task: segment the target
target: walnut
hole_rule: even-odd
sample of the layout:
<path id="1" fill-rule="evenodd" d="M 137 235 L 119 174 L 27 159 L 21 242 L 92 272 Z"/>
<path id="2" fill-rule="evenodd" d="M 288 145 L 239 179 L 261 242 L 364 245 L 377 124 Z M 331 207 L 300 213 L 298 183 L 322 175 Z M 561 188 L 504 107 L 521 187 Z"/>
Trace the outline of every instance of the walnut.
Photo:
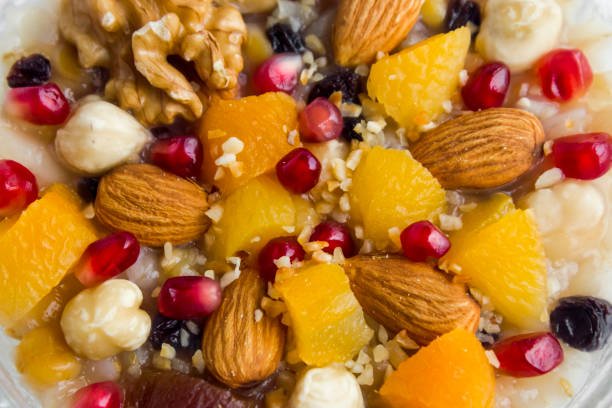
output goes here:
<path id="1" fill-rule="evenodd" d="M 210 0 L 64 0 L 59 21 L 60 31 L 65 39 L 76 46 L 80 63 L 84 68 L 103 67 L 110 71 L 110 79 L 105 88 L 105 98 L 117 102 L 123 109 L 131 111 L 143 125 L 167 124 L 172 122 L 179 116 L 191 121 L 201 117 L 209 97 L 213 95 L 232 96 L 236 88 L 238 76 L 243 67 L 241 48 L 246 36 L 246 27 L 239 10 L 231 6 L 218 6 Z M 189 78 L 167 61 L 169 56 L 179 57 L 193 64 L 198 78 Z"/>

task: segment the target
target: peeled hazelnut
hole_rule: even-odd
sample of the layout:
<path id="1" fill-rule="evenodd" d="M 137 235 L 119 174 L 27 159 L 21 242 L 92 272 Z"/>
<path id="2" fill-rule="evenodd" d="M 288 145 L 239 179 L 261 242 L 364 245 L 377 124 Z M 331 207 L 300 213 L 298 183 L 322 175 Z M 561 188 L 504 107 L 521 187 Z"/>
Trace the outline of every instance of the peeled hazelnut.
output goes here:
<path id="1" fill-rule="evenodd" d="M 67 343 L 78 355 L 94 360 L 101 360 L 118 354 L 123 351 L 130 351 L 135 350 L 145 343 L 150 333 L 151 323 L 149 315 L 139 308 L 144 297 L 136 284 L 124 279 L 111 279 L 94 288 L 83 290 L 67 304 L 61 318 L 61 326 Z"/>
<path id="2" fill-rule="evenodd" d="M 364 402 L 360 387 L 355 377 L 350 373 L 341 365 L 332 365 L 327 367 L 310 369 L 299 379 L 288 404 L 288 408 L 364 408 Z"/>
<path id="3" fill-rule="evenodd" d="M 139 153 L 150 138 L 149 132 L 134 118 L 129 114 L 113 104 L 94 98 L 88 98 L 80 105 L 64 127 L 57 132 L 55 144 L 57 154 L 70 169 L 78 173 L 89 175 L 99 175 L 121 164 L 132 161 L 137 161 Z"/>

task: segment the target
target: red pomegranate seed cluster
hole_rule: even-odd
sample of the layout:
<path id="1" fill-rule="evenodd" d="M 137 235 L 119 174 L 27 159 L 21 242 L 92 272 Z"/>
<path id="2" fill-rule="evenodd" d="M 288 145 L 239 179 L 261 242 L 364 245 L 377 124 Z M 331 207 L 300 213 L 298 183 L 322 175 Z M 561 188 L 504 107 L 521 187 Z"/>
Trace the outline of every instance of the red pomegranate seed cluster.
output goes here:
<path id="1" fill-rule="evenodd" d="M 332 255 L 336 248 L 341 248 L 344 256 L 349 257 L 354 256 L 356 252 L 355 244 L 349 229 L 346 225 L 333 221 L 326 221 L 317 225 L 314 229 L 309 240 L 310 242 L 321 241 L 325 242 L 329 245 L 322 250 Z"/>
<path id="2" fill-rule="evenodd" d="M 30 204 L 36 200 L 39 192 L 36 177 L 25 167 L 19 163 L 12 160 L 0 160 L 0 218 L 15 215 L 24 210 Z"/>
<path id="3" fill-rule="evenodd" d="M 196 319 L 202 318 L 208 316 L 218 308 L 221 302 L 221 289 L 219 283 L 215 280 L 199 276 L 182 276 L 167 279 L 164 283 L 158 297 L 158 309 L 161 314 L 169 318 L 181 320 Z"/>
<path id="4" fill-rule="evenodd" d="M 593 74 L 589 63 L 583 52 L 577 49 L 558 49 L 550 52 L 541 58 L 536 65 L 536 71 L 539 78 L 542 91 L 546 97 L 554 101 L 565 102 L 584 95 L 593 81 Z"/>
<path id="5" fill-rule="evenodd" d="M 450 241 L 445 234 L 429 221 L 419 221 L 408 226 L 401 232 L 400 239 L 404 255 L 409 259 L 415 262 L 423 262 L 430 258 L 439 259 L 450 250 Z"/>
<path id="6" fill-rule="evenodd" d="M 10 89 L 7 94 L 6 101 L 6 109 L 8 114 L 36 125 L 59 125 L 65 122 L 71 111 L 70 104 L 58 86 L 52 82 L 44 85 L 39 86 L 16 88 Z"/>
<path id="7" fill-rule="evenodd" d="M 550 333 L 533 333 L 508 338 L 494 345 L 493 350 L 500 364 L 499 369 L 504 372 L 515 377 L 531 377 L 541 375 L 551 371 L 562 363 L 564 357 L 562 348 L 558 340 Z"/>
<path id="8" fill-rule="evenodd" d="M 321 165 L 319 161 L 308 149 L 302 148 L 298 148 L 293 150 L 283 157 L 276 165 L 276 174 L 279 181 L 288 191 L 297 194 L 302 194 L 308 192 L 318 183 L 321 171 Z"/>
<path id="9" fill-rule="evenodd" d="M 119 408 L 122 406 L 123 396 L 122 390 L 119 385 L 110 381 L 105 382 L 93 383 L 78 390 L 75 394 L 73 398 L 72 408 Z"/>
<path id="10" fill-rule="evenodd" d="M 552 146 L 552 156 L 555 166 L 561 169 L 566 177 L 584 180 L 590 180 L 595 179 L 605 174 L 610 168 L 612 161 L 612 138 L 609 134 L 603 133 L 588 133 L 568 136 L 556 139 Z"/>
<path id="11" fill-rule="evenodd" d="M 197 178 L 201 171 L 203 155 L 203 147 L 198 137 L 192 136 L 177 136 L 169 138 L 157 140 L 150 149 L 150 161 L 154 164 L 163 169 L 182 177 L 191 178 Z"/>
<path id="12" fill-rule="evenodd" d="M 258 257 L 258 263 L 260 276 L 267 282 L 274 282 L 277 270 L 278 269 L 275 262 L 283 256 L 287 256 L 291 262 L 304 260 L 305 254 L 304 250 L 295 237 L 291 236 L 292 237 L 280 237 L 270 240 L 261 250 Z"/>
<path id="13" fill-rule="evenodd" d="M 269 92 L 280 92 L 291 93 L 296 87 L 298 83 L 300 73 L 303 65 L 301 55 L 292 53 L 283 53 L 274 55 L 260 65 L 255 72 L 253 78 L 253 86 L 258 94 Z"/>
<path id="14" fill-rule="evenodd" d="M 344 126 L 342 116 L 340 110 L 326 98 L 317 97 L 301 111 L 299 115 L 299 127 L 301 138 L 304 142 L 315 143 L 325 142 L 336 139 L 341 135 Z"/>
<path id="15" fill-rule="evenodd" d="M 510 82 L 510 70 L 506 65 L 500 62 L 491 62 L 480 67 L 472 74 L 461 92 L 464 103 L 470 110 L 476 111 L 478 110 L 503 106 Z"/>

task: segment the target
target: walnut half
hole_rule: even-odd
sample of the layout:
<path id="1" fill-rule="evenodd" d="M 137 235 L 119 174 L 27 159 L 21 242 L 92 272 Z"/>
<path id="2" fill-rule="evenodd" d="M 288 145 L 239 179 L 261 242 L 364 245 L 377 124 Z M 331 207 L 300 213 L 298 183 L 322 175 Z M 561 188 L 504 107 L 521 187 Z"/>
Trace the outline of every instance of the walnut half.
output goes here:
<path id="1" fill-rule="evenodd" d="M 210 0 L 64 0 L 60 17 L 60 30 L 64 38 L 76 46 L 80 63 L 84 68 L 103 67 L 110 71 L 110 79 L 105 88 L 105 97 L 116 102 L 124 109 L 132 111 L 143 125 L 169 124 L 178 116 L 193 121 L 202 115 L 208 97 L 213 94 L 232 95 L 237 83 L 237 78 L 243 67 L 241 48 L 246 36 L 246 26 L 239 11 L 231 6 L 217 6 Z M 168 62 L 168 56 L 177 56 L 194 65 L 198 78 L 188 78 L 178 69 Z"/>

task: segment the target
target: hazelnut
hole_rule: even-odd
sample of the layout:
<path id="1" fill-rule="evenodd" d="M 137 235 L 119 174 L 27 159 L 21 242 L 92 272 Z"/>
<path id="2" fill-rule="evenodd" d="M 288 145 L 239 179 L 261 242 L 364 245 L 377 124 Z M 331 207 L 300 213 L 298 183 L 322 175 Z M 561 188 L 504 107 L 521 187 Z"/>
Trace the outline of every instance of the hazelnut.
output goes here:
<path id="1" fill-rule="evenodd" d="M 299 379 L 289 401 L 288 408 L 364 408 L 363 398 L 360 387 L 355 377 L 342 366 L 338 364 L 326 367 L 310 369 Z"/>

